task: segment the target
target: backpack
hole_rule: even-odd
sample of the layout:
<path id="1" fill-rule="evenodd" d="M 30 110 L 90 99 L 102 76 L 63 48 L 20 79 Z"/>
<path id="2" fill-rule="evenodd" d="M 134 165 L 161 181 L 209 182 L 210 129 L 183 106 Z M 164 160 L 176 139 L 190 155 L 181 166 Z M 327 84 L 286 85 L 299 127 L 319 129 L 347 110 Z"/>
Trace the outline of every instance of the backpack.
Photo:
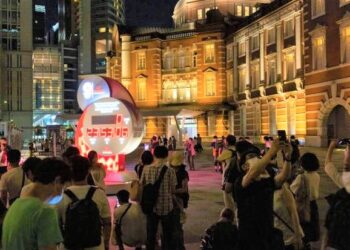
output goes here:
<path id="1" fill-rule="evenodd" d="M 340 189 L 337 193 L 327 196 L 326 199 L 330 206 L 329 210 L 328 210 L 325 222 L 325 226 L 328 231 L 328 246 L 329 246 L 338 250 L 345 250 L 349 249 L 350 243 L 350 194 L 344 189 Z"/>
<path id="2" fill-rule="evenodd" d="M 99 210 L 96 203 L 92 199 L 93 195 L 96 190 L 96 187 L 90 187 L 84 199 L 81 200 L 80 201 L 72 191 L 68 189 L 64 192 L 72 201 L 68 206 L 66 212 L 66 219 L 63 232 L 64 244 L 67 249 L 80 249 L 99 246 L 101 243 L 101 222 Z"/>
<path id="3" fill-rule="evenodd" d="M 301 222 L 309 222 L 311 218 L 310 203 L 310 197 L 308 185 L 307 180 L 305 174 L 300 174 L 301 181 L 299 186 L 294 195 L 295 195 L 295 199 L 297 207 L 298 214 Z"/>
<path id="4" fill-rule="evenodd" d="M 227 149 L 230 150 L 232 153 L 232 157 L 229 165 L 226 171 L 225 172 L 223 184 L 223 186 L 230 180 L 232 180 L 232 193 L 233 197 L 235 193 L 234 190 L 234 185 L 236 181 L 242 174 L 242 173 L 239 169 L 239 167 L 237 161 L 237 152 L 231 149 Z"/>
<path id="5" fill-rule="evenodd" d="M 140 206 L 141 204 L 142 211 L 147 215 L 152 213 L 153 211 L 154 206 L 155 206 L 158 199 L 160 185 L 164 177 L 167 167 L 163 166 L 159 176 L 155 183 L 153 184 L 150 183 L 145 185 L 143 188 L 142 196 Z"/>

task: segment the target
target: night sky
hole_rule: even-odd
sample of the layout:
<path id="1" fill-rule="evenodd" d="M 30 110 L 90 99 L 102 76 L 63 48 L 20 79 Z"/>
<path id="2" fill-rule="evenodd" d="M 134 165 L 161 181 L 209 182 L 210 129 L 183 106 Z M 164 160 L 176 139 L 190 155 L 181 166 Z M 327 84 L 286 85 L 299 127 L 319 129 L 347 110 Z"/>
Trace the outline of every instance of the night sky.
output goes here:
<path id="1" fill-rule="evenodd" d="M 172 26 L 172 16 L 174 7 L 179 0 L 126 0 L 126 17 L 127 25 L 132 26 L 164 26 L 168 27 Z"/>
<path id="2" fill-rule="evenodd" d="M 161 26 L 170 27 L 172 24 L 172 16 L 174 7 L 178 0 L 125 0 L 126 4 L 126 20 L 128 26 Z M 45 5 L 48 15 L 47 26 L 50 27 L 56 23 L 58 19 L 57 14 L 57 0 L 35 0 L 35 3 L 38 4 Z"/>

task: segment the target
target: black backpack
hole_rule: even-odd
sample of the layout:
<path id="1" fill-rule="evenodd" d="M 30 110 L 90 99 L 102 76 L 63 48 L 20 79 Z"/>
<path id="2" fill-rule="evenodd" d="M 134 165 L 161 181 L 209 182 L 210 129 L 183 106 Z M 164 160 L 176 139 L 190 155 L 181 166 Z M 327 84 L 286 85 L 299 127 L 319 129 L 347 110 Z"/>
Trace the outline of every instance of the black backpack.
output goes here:
<path id="1" fill-rule="evenodd" d="M 143 189 L 141 201 L 140 206 L 141 204 L 142 211 L 146 214 L 151 214 L 153 211 L 153 209 L 156 204 L 158 198 L 160 185 L 167 169 L 167 167 L 163 166 L 159 176 L 155 183 L 153 184 L 150 183 L 144 186 Z"/>
<path id="2" fill-rule="evenodd" d="M 334 248 L 338 250 L 348 250 L 350 245 L 350 194 L 344 189 L 340 189 L 337 193 L 327 196 L 326 199 L 329 203 L 330 207 L 327 213 L 325 225 L 328 231 L 328 246 Z"/>
<path id="3" fill-rule="evenodd" d="M 64 244 L 67 249 L 80 249 L 99 246 L 101 243 L 101 222 L 99 210 L 96 203 L 92 199 L 93 195 L 96 190 L 96 187 L 90 187 L 90 188 L 85 198 L 80 201 L 76 196 L 71 190 L 67 189 L 65 193 L 72 201 L 68 206 L 66 212 L 66 218 L 63 232 L 64 240 Z"/>

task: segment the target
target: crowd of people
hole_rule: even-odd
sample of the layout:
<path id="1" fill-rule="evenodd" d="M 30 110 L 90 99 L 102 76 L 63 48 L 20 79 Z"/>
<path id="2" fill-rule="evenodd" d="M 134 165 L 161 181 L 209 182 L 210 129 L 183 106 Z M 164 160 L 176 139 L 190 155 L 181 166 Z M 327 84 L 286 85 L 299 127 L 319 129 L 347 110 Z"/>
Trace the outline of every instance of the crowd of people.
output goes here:
<path id="1" fill-rule="evenodd" d="M 1 243 L 2 249 L 108 249 L 111 244 L 123 250 L 125 245 L 139 250 L 145 246 L 148 250 L 158 249 L 159 238 L 163 250 L 185 250 L 183 225 L 187 219 L 186 211 L 190 198 L 188 185 L 190 178 L 184 162 L 188 162 L 189 170 L 194 169 L 187 151 L 196 152 L 197 139 L 189 139 L 185 144 L 185 154 L 181 151 L 170 151 L 168 145 L 157 145 L 151 150 L 145 150 L 135 168 L 137 178 L 129 190 L 121 189 L 116 195 L 119 204 L 112 210 L 107 198 L 104 180 L 106 173 L 102 165 L 98 161 L 98 154 L 92 151 L 84 158 L 76 147 L 71 146 L 62 154 L 62 158 L 47 157 L 43 160 L 31 156 L 20 166 L 21 154 L 19 150 L 11 149 L 4 138 L 0 141 L 1 149 L 0 156 L 6 158 L 6 169 L 0 180 L 0 218 L 2 232 Z M 346 146 L 343 164 L 345 169 L 339 173 L 333 161 L 333 152 L 337 145 L 336 141 L 331 141 L 326 157 L 324 170 L 339 188 L 338 192 L 327 197 L 330 207 L 325 219 L 326 237 L 321 238 L 319 213 L 317 202 L 320 196 L 321 179 L 319 173 L 321 165 L 316 155 L 308 152 L 300 155 L 298 141 L 293 135 L 289 141 L 277 138 L 266 137 L 263 150 L 250 142 L 248 138 L 240 138 L 237 142 L 235 136 L 229 135 L 222 139 L 222 151 L 214 156 L 222 174 L 222 187 L 224 206 L 218 221 L 208 228 L 202 240 L 202 249 L 233 250 L 280 250 L 317 249 L 317 242 L 322 242 L 323 249 L 347 250 L 350 245 L 350 144 Z M 218 140 L 215 136 L 212 146 L 214 152 Z"/>

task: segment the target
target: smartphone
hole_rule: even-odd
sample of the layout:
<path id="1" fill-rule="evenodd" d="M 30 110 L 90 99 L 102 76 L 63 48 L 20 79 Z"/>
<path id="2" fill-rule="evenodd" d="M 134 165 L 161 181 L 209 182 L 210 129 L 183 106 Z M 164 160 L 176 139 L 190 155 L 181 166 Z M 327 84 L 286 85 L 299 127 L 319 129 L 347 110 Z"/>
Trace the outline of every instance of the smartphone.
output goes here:
<path id="1" fill-rule="evenodd" d="M 341 139 L 338 143 L 338 145 L 350 145 L 350 138 L 343 138 L 345 139 Z"/>
<path id="2" fill-rule="evenodd" d="M 286 142 L 287 141 L 287 137 L 286 132 L 285 130 L 278 130 L 278 137 L 281 142 Z"/>

